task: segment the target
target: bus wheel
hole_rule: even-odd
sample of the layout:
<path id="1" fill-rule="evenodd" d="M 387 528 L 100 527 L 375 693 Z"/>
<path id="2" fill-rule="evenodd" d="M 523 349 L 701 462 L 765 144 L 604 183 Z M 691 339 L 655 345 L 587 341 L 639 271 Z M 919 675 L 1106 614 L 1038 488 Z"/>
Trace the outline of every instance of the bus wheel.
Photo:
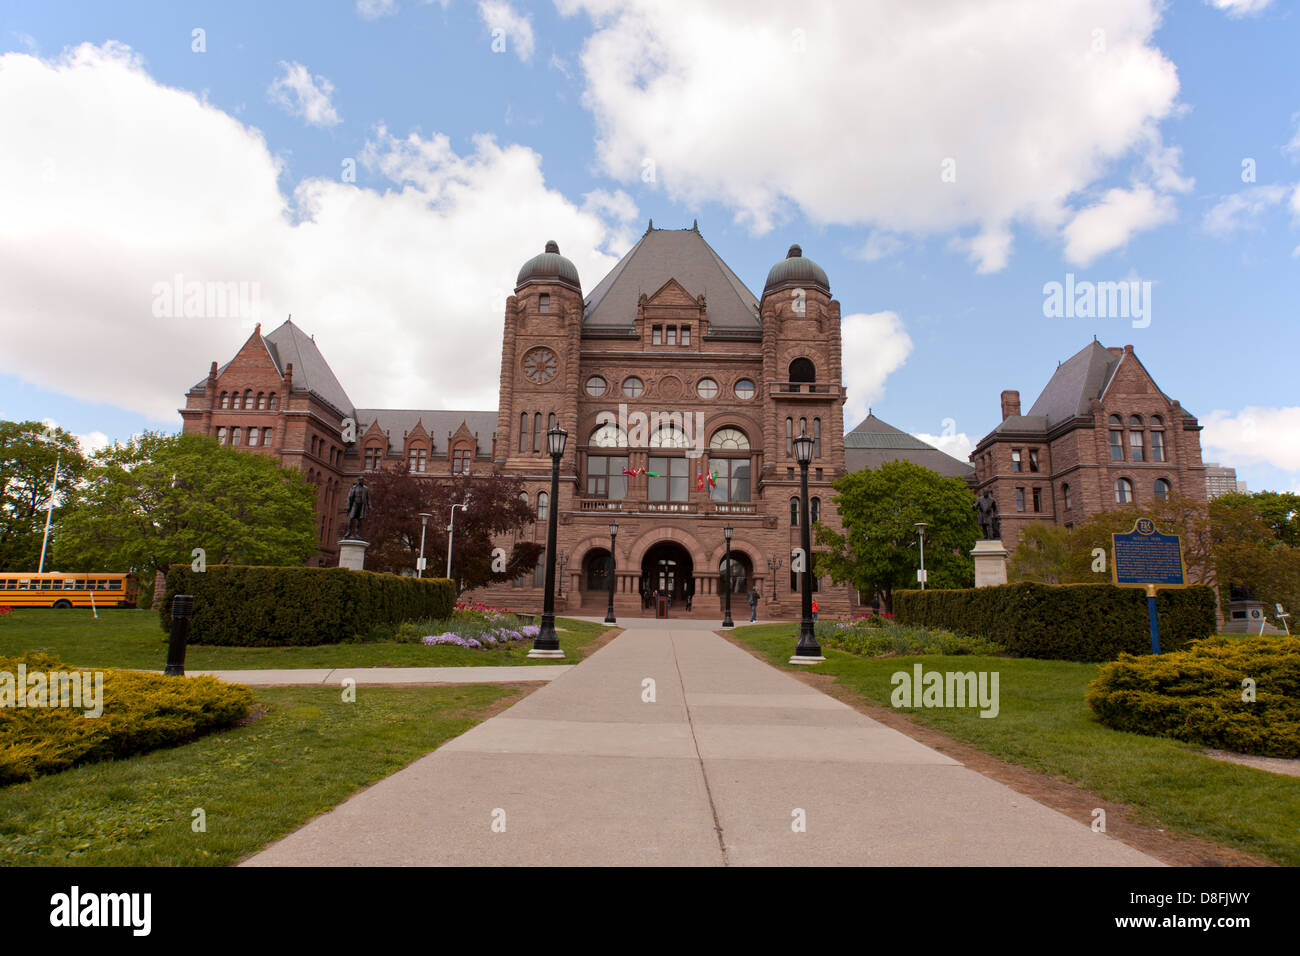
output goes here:
<path id="1" fill-rule="evenodd" d="M 62 599 L 57 601 L 53 604 L 53 608 L 60 609 L 72 608 L 73 606 L 70 600 Z"/>

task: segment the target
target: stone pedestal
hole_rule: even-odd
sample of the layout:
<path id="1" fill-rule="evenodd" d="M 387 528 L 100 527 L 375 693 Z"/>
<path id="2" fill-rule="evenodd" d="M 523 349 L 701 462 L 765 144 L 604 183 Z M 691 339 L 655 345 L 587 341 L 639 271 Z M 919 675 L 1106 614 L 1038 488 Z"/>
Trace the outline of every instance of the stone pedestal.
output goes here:
<path id="1" fill-rule="evenodd" d="M 1000 539 L 987 540 L 979 540 L 971 553 L 974 559 L 976 588 L 991 586 L 1003 585 L 1007 583 L 1007 563 L 1009 554 L 1004 547 Z"/>
<path id="2" fill-rule="evenodd" d="M 364 570 L 364 554 L 370 542 L 361 539 L 353 538 L 346 538 L 339 541 L 339 567 L 351 570 Z"/>

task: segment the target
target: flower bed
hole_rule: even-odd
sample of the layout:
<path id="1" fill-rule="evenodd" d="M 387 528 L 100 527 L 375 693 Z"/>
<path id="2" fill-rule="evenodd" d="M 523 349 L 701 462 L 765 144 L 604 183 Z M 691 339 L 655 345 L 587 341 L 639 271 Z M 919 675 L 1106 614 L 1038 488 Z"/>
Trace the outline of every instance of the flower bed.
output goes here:
<path id="1" fill-rule="evenodd" d="M 448 645 L 477 650 L 508 648 L 535 639 L 540 629 L 537 625 L 519 623 L 516 615 L 506 609 L 493 607 L 475 602 L 459 602 L 452 616 L 446 620 L 415 622 L 404 624 L 398 639 L 417 641 L 427 646 Z"/>

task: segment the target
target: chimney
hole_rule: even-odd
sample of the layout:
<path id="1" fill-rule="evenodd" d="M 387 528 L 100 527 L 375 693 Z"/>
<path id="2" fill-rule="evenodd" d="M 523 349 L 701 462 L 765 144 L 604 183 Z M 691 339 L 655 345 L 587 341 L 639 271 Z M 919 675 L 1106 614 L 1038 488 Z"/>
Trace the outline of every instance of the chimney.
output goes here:
<path id="1" fill-rule="evenodd" d="M 1018 390 L 1004 390 L 1001 394 L 1001 406 L 1002 418 L 1004 421 L 1011 416 L 1018 416 L 1021 414 L 1020 397 Z"/>

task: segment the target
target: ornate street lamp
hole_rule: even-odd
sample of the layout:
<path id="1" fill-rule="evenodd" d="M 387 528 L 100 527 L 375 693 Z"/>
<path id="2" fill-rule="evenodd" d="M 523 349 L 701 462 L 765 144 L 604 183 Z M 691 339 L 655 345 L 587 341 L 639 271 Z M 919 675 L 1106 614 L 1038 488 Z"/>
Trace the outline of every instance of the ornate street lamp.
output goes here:
<path id="1" fill-rule="evenodd" d="M 610 554 L 608 610 L 604 623 L 611 624 L 616 623 L 614 611 L 615 571 L 616 570 L 615 543 L 618 530 L 618 525 L 616 521 L 610 521 L 609 530 L 611 542 Z"/>
<path id="2" fill-rule="evenodd" d="M 721 627 L 733 627 L 734 623 L 731 616 L 731 587 L 732 571 L 730 553 L 730 545 L 734 529 L 728 524 L 723 530 L 726 546 L 726 554 L 724 565 L 726 572 L 724 610 L 724 619 Z"/>
<path id="3" fill-rule="evenodd" d="M 449 537 L 446 570 L 446 577 L 451 580 L 452 554 L 452 550 L 454 535 L 454 518 L 456 509 L 467 510 L 469 501 L 468 494 L 464 503 L 453 504 L 450 509 L 450 515 L 449 524 L 447 528 Z"/>
<path id="4" fill-rule="evenodd" d="M 557 425 L 547 431 L 548 447 L 552 462 L 550 502 L 548 513 L 547 562 L 546 567 L 544 605 L 541 625 L 533 647 L 527 655 L 531 658 L 563 658 L 564 654 L 560 647 L 554 624 L 556 549 L 558 502 L 558 477 L 560 460 L 564 453 L 567 441 L 567 432 Z"/>
<path id="5" fill-rule="evenodd" d="M 425 535 L 428 519 L 433 516 L 429 513 L 418 513 L 421 520 L 421 534 L 419 559 L 417 563 L 417 577 L 421 578 L 426 565 L 424 553 Z"/>
<path id="6" fill-rule="evenodd" d="M 777 573 L 783 565 L 783 559 L 778 556 L 772 556 L 767 560 L 767 564 L 772 573 L 772 584 L 773 590 L 772 599 L 775 603 L 777 596 Z"/>
<path id="7" fill-rule="evenodd" d="M 812 614 L 812 558 L 811 551 L 808 488 L 808 469 L 813 453 L 814 440 L 804 432 L 793 440 L 795 456 L 800 467 L 801 479 L 800 507 L 801 517 L 801 547 L 804 555 L 805 567 L 801 573 L 802 615 L 799 637 L 795 654 L 789 661 L 793 664 L 815 664 L 825 660 L 815 636 Z"/>
<path id="8" fill-rule="evenodd" d="M 926 575 L 924 561 L 924 531 L 927 526 L 927 522 L 917 522 L 913 525 L 918 529 L 919 536 L 920 558 L 920 569 L 918 575 L 921 590 L 924 590 L 926 586 Z"/>

